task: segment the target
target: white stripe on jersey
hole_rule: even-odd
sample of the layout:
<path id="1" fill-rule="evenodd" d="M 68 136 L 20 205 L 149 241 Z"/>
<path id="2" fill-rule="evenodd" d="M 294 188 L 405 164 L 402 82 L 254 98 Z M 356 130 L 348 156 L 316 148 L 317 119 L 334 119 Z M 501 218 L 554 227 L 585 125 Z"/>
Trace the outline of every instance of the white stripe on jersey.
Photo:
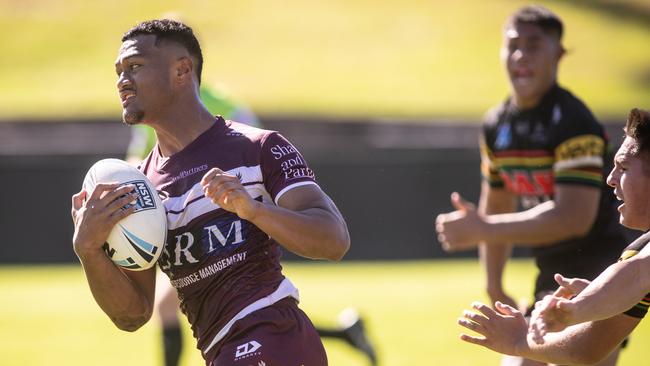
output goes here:
<path id="1" fill-rule="evenodd" d="M 276 205 L 282 195 L 283 195 L 290 190 L 297 187 L 305 185 L 313 184 L 318 186 L 317 182 L 311 181 L 302 181 L 304 182 L 300 182 L 289 185 L 283 189 L 276 195 L 275 200 Z"/>
<path id="2" fill-rule="evenodd" d="M 194 219 L 206 213 L 220 208 L 219 205 L 215 204 L 208 198 L 204 196 L 203 189 L 199 181 L 195 185 L 181 196 L 171 197 L 166 198 L 163 202 L 167 212 L 168 229 L 173 230 L 186 225 Z M 233 175 L 240 176 L 241 181 L 248 193 L 254 198 L 262 196 L 264 202 L 271 202 L 270 194 L 266 190 L 262 182 L 262 175 L 260 165 L 250 167 L 240 167 L 229 170 L 227 173 Z"/>
<path id="3" fill-rule="evenodd" d="M 604 165 L 602 156 L 584 156 L 572 159 L 557 161 L 554 165 L 554 171 L 558 171 L 562 170 L 575 168 L 580 167 L 596 167 L 600 168 Z"/>

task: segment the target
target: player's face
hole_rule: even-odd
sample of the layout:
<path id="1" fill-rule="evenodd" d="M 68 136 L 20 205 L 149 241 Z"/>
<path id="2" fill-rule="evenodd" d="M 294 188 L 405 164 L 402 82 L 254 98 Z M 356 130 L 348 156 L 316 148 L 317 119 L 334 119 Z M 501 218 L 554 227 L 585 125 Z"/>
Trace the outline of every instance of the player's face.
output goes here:
<path id="1" fill-rule="evenodd" d="M 617 197 L 622 203 L 618 208 L 620 215 L 620 223 L 625 226 L 630 228 L 644 231 L 650 229 L 650 174 L 647 167 L 643 167 L 648 164 L 648 158 L 643 155 L 636 155 L 632 154 L 636 145 L 634 139 L 626 137 L 623 144 L 619 149 L 614 159 L 614 166 L 607 179 L 607 184 L 614 188 L 614 192 Z"/>
<path id="2" fill-rule="evenodd" d="M 170 63 L 164 48 L 155 44 L 156 37 L 152 35 L 143 35 L 124 41 L 119 51 L 115 66 L 118 77 L 117 86 L 123 109 L 123 121 L 128 124 L 136 124 L 155 117 L 162 107 L 169 101 L 171 93 Z"/>
<path id="3" fill-rule="evenodd" d="M 563 53 L 563 49 L 558 39 L 553 35 L 545 33 L 540 26 L 528 23 L 517 23 L 508 26 L 505 30 L 501 54 L 502 61 L 506 68 L 510 81 L 515 100 L 523 110 L 534 107 L 548 90 L 555 82 L 558 63 Z"/>

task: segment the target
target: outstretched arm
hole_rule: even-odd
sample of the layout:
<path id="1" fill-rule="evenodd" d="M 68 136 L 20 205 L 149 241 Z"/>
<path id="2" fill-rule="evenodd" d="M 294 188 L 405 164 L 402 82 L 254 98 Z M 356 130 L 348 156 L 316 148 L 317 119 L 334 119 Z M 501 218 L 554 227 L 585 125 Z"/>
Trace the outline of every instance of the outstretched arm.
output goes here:
<path id="1" fill-rule="evenodd" d="M 536 311 L 536 316 L 534 320 L 534 330 L 542 335 L 548 332 L 559 331 L 571 325 L 589 321 L 602 320 L 622 313 L 632 308 L 650 292 L 650 273 L 648 269 L 650 265 L 650 250 L 645 250 L 630 259 L 611 265 L 594 280 L 581 292 L 571 299 L 556 297 L 546 299 Z M 567 286 L 561 283 L 562 288 Z"/>
<path id="2" fill-rule="evenodd" d="M 604 319 L 627 310 L 634 306 L 650 292 L 650 245 L 646 245 L 639 253 L 628 259 L 613 264 L 597 277 L 588 287 L 572 300 L 579 321 Z"/>
<path id="3" fill-rule="evenodd" d="M 549 363 L 579 365 L 588 365 L 596 363 L 609 355 L 639 323 L 640 319 L 621 314 L 601 321 L 585 323 L 570 327 L 560 333 L 551 333 L 546 336 L 543 343 L 535 342 L 532 334 L 527 334 L 527 325 L 522 313 L 511 307 L 500 303 L 495 304 L 496 311 L 484 304 L 476 303 L 471 305 L 475 312 L 465 311 L 462 318 L 457 322 L 462 326 L 479 334 L 480 336 L 461 334 L 461 340 L 482 346 L 497 352 L 526 358 Z"/>
<path id="4" fill-rule="evenodd" d="M 600 199 L 600 188 L 587 186 L 557 185 L 555 195 L 553 200 L 545 202 L 530 209 L 522 212 L 487 216 L 485 219 L 488 224 L 487 236 L 500 240 L 506 240 L 530 246 L 543 246 L 563 240 L 584 235 L 590 230 L 596 218 Z"/>
<path id="5" fill-rule="evenodd" d="M 599 188 L 589 186 L 557 185 L 554 200 L 545 202 L 525 211 L 510 213 L 481 215 L 472 205 L 459 198 L 452 197 L 452 203 L 459 202 L 462 206 L 456 205 L 457 211 L 439 215 L 435 221 L 439 239 L 446 250 L 464 250 L 474 248 L 480 241 L 490 238 L 488 243 L 515 243 L 526 246 L 540 246 L 549 245 L 558 241 L 585 235 L 590 229 L 596 218 L 601 193 Z"/>

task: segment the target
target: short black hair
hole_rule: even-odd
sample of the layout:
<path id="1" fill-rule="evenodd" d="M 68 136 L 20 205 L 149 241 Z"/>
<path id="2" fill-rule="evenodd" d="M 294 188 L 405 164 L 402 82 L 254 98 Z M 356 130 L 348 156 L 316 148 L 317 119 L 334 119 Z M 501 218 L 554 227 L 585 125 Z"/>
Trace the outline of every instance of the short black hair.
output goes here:
<path id="1" fill-rule="evenodd" d="M 564 27 L 561 19 L 554 13 L 550 10 L 542 6 L 536 5 L 530 5 L 521 8 L 510 16 L 506 24 L 506 27 L 522 23 L 535 25 L 540 27 L 545 33 L 557 35 L 559 41 L 562 39 Z"/>
<path id="2" fill-rule="evenodd" d="M 122 42 L 136 37 L 142 35 L 152 35 L 156 36 L 155 44 L 157 45 L 162 41 L 170 41 L 175 42 L 185 47 L 189 54 L 195 58 L 197 62 L 195 69 L 200 85 L 202 72 L 203 58 L 200 45 L 191 28 L 183 23 L 169 19 L 157 19 L 142 22 L 128 30 L 122 37 Z"/>
<path id="3" fill-rule="evenodd" d="M 633 155 L 646 154 L 650 154 L 650 111 L 634 108 L 629 113 L 625 128 L 624 129 L 626 135 L 635 141 L 636 146 L 632 152 Z"/>

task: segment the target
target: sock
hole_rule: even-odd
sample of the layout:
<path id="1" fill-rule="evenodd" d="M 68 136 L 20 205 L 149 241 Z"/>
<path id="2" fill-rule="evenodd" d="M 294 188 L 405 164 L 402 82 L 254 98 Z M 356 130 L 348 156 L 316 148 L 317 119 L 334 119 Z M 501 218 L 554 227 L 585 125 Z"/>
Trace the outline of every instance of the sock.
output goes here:
<path id="1" fill-rule="evenodd" d="M 164 366 L 178 366 L 179 361 L 182 348 L 182 335 L 181 330 L 177 325 L 172 327 L 163 327 L 162 332 L 164 355 Z"/>
<path id="2" fill-rule="evenodd" d="M 344 331 L 337 329 L 328 328 L 316 327 L 316 330 L 321 338 L 332 338 L 345 339 L 346 337 Z"/>

